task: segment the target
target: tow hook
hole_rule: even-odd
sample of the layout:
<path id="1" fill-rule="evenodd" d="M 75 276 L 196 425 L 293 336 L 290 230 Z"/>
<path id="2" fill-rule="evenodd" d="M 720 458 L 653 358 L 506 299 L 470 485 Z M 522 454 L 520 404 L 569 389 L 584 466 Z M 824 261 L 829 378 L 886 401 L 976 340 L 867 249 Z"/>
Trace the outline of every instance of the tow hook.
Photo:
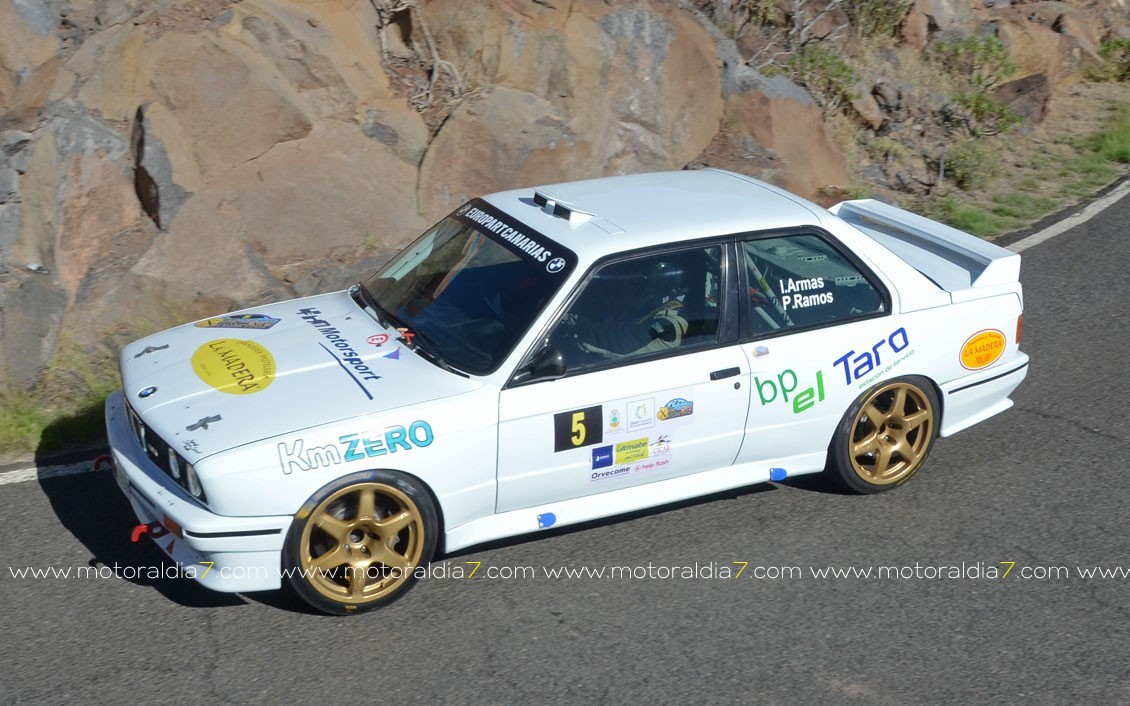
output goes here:
<path id="1" fill-rule="evenodd" d="M 114 466 L 113 458 L 108 454 L 101 454 L 93 462 L 92 470 L 96 472 L 100 470 L 103 464 L 106 464 L 109 469 L 112 470 Z"/>
<path id="2" fill-rule="evenodd" d="M 141 537 L 148 534 L 155 539 L 165 535 L 169 531 L 159 523 L 155 521 L 149 523 L 136 525 L 131 532 L 131 542 L 135 543 L 139 542 Z"/>

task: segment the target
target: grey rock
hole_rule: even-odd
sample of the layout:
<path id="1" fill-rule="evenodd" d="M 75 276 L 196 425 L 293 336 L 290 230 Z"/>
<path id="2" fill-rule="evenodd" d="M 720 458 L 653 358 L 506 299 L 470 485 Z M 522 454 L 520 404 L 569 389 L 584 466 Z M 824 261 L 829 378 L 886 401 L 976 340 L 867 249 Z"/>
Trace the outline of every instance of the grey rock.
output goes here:
<path id="1" fill-rule="evenodd" d="M 12 249 L 18 240 L 20 235 L 21 203 L 9 203 L 0 205 L 0 263 L 6 263 L 10 258 Z"/>
<path id="2" fill-rule="evenodd" d="M 18 185 L 18 174 L 16 170 L 9 167 L 0 166 L 0 204 L 18 203 L 20 200 L 20 195 Z"/>
<path id="3" fill-rule="evenodd" d="M 902 104 L 902 99 L 901 92 L 896 86 L 884 81 L 878 83 L 873 86 L 871 93 L 880 108 L 887 112 L 893 111 L 899 109 Z"/>
<path id="4" fill-rule="evenodd" d="M 108 123 L 89 114 L 83 105 L 75 101 L 66 100 L 53 103 L 46 108 L 45 112 L 48 118 L 47 127 L 55 136 L 57 149 L 61 156 L 66 157 L 81 155 L 89 155 L 102 150 L 111 160 L 117 161 L 129 153 L 129 142 Z"/>
<path id="5" fill-rule="evenodd" d="M 25 173 L 32 157 L 33 149 L 33 134 L 17 130 L 0 132 L 0 165 L 6 165 L 19 173 Z"/>
<path id="6" fill-rule="evenodd" d="M 191 194 L 174 181 L 173 169 L 166 150 L 160 139 L 151 130 L 143 108 L 138 108 L 132 146 L 135 165 L 135 190 L 143 208 L 160 229 L 165 230 Z"/>
<path id="7" fill-rule="evenodd" d="M 37 34 L 42 37 L 48 36 L 54 32 L 56 24 L 56 17 L 47 4 L 41 0 L 11 0 L 12 7 L 24 22 Z"/>
<path id="8" fill-rule="evenodd" d="M 42 373 L 54 354 L 68 297 L 53 278 L 33 276 L 29 273 L 22 277 L 17 275 L 5 285 L 3 307 L 0 311 L 0 330 L 4 331 L 0 344 L 0 374 L 7 373 L 6 380 L 18 386 L 30 386 Z"/>

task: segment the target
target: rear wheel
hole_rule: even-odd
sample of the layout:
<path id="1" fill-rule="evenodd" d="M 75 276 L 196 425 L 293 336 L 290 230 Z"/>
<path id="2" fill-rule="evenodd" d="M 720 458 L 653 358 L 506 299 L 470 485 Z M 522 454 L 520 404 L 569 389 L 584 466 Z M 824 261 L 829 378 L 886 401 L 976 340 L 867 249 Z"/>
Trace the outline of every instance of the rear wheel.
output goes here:
<path id="1" fill-rule="evenodd" d="M 356 613 L 386 605 L 403 595 L 416 580 L 417 568 L 427 565 L 435 550 L 438 528 L 436 511 L 429 495 L 419 482 L 403 474 L 391 471 L 372 471 L 340 479 L 319 491 L 302 507 L 290 529 L 283 551 L 284 566 L 292 569 L 289 581 L 297 594 L 312 606 L 324 612 L 338 614 Z"/>
<path id="2" fill-rule="evenodd" d="M 905 483 L 925 462 L 937 433 L 938 400 L 932 385 L 926 380 L 916 377 L 906 377 L 883 382 L 864 393 L 846 413 L 834 437 L 830 451 L 830 466 L 847 489 L 860 493 L 873 493 L 885 491 Z"/>

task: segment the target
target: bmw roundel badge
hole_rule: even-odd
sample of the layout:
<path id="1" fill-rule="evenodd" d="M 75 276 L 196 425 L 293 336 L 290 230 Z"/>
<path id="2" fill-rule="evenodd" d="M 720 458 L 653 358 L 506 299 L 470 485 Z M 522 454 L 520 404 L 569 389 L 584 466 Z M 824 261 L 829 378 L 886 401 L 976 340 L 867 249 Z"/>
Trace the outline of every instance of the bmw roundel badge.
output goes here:
<path id="1" fill-rule="evenodd" d="M 150 386 L 143 389 L 138 393 L 138 397 L 143 399 L 148 397 L 152 395 L 156 392 L 158 388 L 154 386 Z"/>

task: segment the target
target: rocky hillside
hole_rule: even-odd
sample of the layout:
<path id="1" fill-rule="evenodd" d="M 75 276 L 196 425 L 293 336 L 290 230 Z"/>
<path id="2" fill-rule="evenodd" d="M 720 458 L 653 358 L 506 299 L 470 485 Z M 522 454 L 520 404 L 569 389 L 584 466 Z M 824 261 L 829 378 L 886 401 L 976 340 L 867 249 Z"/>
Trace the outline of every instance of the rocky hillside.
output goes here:
<path id="1" fill-rule="evenodd" d="M 960 136 L 996 130 L 1006 114 L 961 98 L 963 80 L 1033 124 L 1111 38 L 1130 37 L 1125 0 L 1030 2 L 999 0 L 696 0 L 494 0 L 0 0 L 0 383 L 30 386 L 57 357 L 120 333 L 169 324 L 257 302 L 337 287 L 471 195 L 517 186 L 630 172 L 716 165 L 754 175 L 811 197 L 843 190 L 862 178 L 881 190 L 927 193 L 936 183 L 947 146 Z M 872 137 L 898 138 L 910 151 L 897 169 L 849 162 L 828 128 L 831 115 Z M 1011 83 L 990 75 L 992 60 L 965 64 L 951 49 L 985 36 L 999 40 L 1013 63 Z M 909 70 L 939 48 L 955 77 L 926 86 Z M 878 50 L 863 55 L 854 49 L 874 34 L 891 34 Z M 844 87 L 837 56 L 857 63 Z"/>

